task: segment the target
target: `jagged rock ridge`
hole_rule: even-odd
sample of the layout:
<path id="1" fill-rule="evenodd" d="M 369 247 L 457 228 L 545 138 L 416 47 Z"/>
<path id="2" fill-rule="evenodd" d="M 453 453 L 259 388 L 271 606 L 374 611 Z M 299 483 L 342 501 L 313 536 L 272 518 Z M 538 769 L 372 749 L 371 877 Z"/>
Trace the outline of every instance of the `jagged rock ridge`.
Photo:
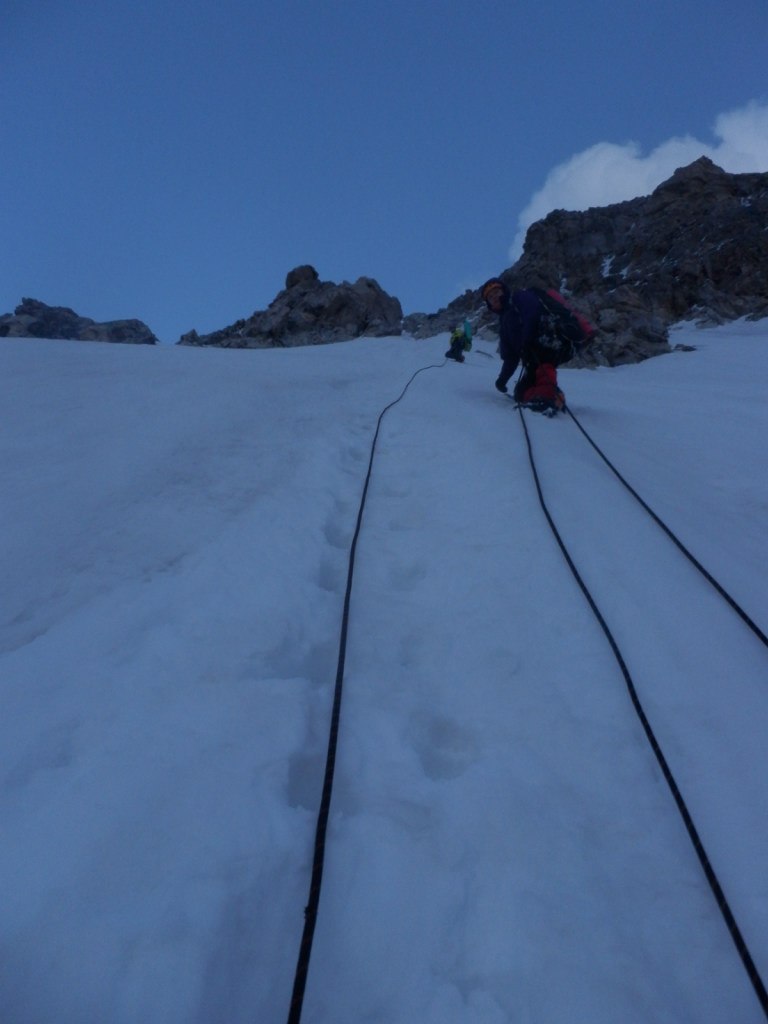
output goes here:
<path id="1" fill-rule="evenodd" d="M 305 265 L 288 272 L 284 288 L 265 311 L 257 311 L 249 318 L 202 337 L 195 330 L 183 335 L 178 344 L 244 348 L 286 347 L 344 341 L 363 336 L 379 336 L 400 335 L 402 328 L 402 309 L 398 299 L 388 295 L 372 278 L 361 277 L 354 284 L 323 282 L 313 267 Z"/>
<path id="2" fill-rule="evenodd" d="M 89 318 L 80 316 L 70 308 L 49 306 L 38 300 L 24 297 L 13 313 L 0 316 L 0 337 L 28 337 L 137 344 L 157 344 L 157 339 L 144 322 L 136 319 L 127 319 L 99 323 Z"/>
<path id="3" fill-rule="evenodd" d="M 768 317 L 768 173 L 729 174 L 704 157 L 678 170 L 648 196 L 580 212 L 556 211 L 529 227 L 521 260 L 499 274 L 512 289 L 529 285 L 554 286 L 572 299 L 600 330 L 582 363 L 611 365 L 635 361 L 669 351 L 669 326 L 684 319 L 714 324 L 742 317 Z M 466 317 L 472 318 L 478 335 L 494 337 L 497 320 L 484 309 L 478 292 L 471 289 L 434 314 L 415 313 L 403 319 L 401 305 L 371 278 L 361 277 L 354 284 L 322 282 L 313 266 L 303 265 L 289 272 L 284 287 L 267 309 L 206 336 L 190 330 L 178 344 L 246 348 L 319 344 L 367 336 L 409 334 L 424 338 L 452 329 Z M 14 314 L 0 315 L 0 336 L 67 338 L 153 344 L 158 340 L 140 320 L 118 320 L 99 324 L 64 307 L 50 307 L 34 299 L 24 299 Z"/>
<path id="4" fill-rule="evenodd" d="M 500 275 L 512 289 L 534 284 L 559 288 L 600 328 L 588 362 L 608 364 L 635 361 L 669 350 L 668 329 L 673 323 L 692 319 L 703 324 L 716 324 L 745 316 L 756 319 L 768 316 L 768 173 L 729 174 L 703 156 L 658 186 L 651 195 L 581 212 L 555 211 L 529 227 L 521 260 Z M 475 314 L 480 331 L 493 329 L 494 319 L 484 311 L 478 292 L 469 291 L 437 314 L 406 319 L 404 327 L 421 337 L 449 329 L 463 316 Z"/>

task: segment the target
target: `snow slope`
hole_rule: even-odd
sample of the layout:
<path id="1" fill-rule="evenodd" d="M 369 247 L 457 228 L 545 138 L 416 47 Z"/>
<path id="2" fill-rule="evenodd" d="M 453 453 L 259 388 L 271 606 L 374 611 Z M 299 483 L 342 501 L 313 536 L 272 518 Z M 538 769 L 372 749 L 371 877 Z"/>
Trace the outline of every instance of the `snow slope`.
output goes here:
<path id="1" fill-rule="evenodd" d="M 463 366 L 443 362 L 445 339 L 372 339 L 316 348 L 253 352 L 15 340 L 0 343 L 3 586 L 0 625 L 3 714 L 0 723 L 0 876 L 5 881 L 0 939 L 0 1018 L 7 1024 L 230 1024 L 285 1021 L 303 921 L 336 664 L 348 555 L 377 418 L 417 370 L 427 366 L 383 420 L 357 552 L 339 749 L 323 890 L 303 1014 L 306 1024 L 501 1024 L 760 1021 L 764 1018 L 630 702 L 618 665 L 552 537 L 538 502 L 519 413 L 491 387 L 498 367 L 481 341 Z M 545 498 L 566 544 L 612 630 L 764 980 L 768 977 L 768 652 L 624 490 L 567 417 L 553 420 L 526 417 Z M 767 626 L 766 322 L 677 332 L 697 349 L 614 370 L 562 371 L 561 382 L 579 420 L 634 487 L 765 631 Z"/>

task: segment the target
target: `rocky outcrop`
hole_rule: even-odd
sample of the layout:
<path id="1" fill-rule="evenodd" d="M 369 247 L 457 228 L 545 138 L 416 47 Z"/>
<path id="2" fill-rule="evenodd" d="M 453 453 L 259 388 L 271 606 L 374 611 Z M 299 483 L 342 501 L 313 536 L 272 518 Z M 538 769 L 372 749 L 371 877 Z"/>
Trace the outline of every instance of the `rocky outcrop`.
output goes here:
<path id="1" fill-rule="evenodd" d="M 64 307 L 53 307 L 34 299 L 24 298 L 13 314 L 0 315 L 0 337 L 64 339 L 135 344 L 157 344 L 157 338 L 144 323 L 136 319 L 119 320 L 100 323 L 77 314 L 71 309 Z"/>
<path id="2" fill-rule="evenodd" d="M 686 319 L 705 324 L 721 323 L 745 316 L 757 319 L 768 315 L 768 174 L 729 174 L 704 157 L 678 170 L 648 196 L 581 212 L 555 211 L 529 228 L 521 260 L 500 274 L 511 289 L 534 285 L 559 288 L 598 328 L 598 337 L 582 362 L 611 365 L 637 361 L 669 350 L 668 327 Z M 421 321 L 416 330 L 446 329 L 457 320 L 450 307 L 466 308 L 466 294 L 440 313 Z M 487 313 L 477 292 L 473 294 L 477 328 L 480 334 L 494 330 L 495 318 Z"/>
<path id="3" fill-rule="evenodd" d="M 286 279 L 285 289 L 279 293 L 266 310 L 256 312 L 249 318 L 207 335 L 198 335 L 195 330 L 183 335 L 178 344 L 241 348 L 287 347 L 344 341 L 363 336 L 380 336 L 399 335 L 402 330 L 402 309 L 398 300 L 384 292 L 375 280 L 361 276 L 354 284 L 323 282 L 313 267 L 306 265 L 290 271 Z"/>
<path id="4" fill-rule="evenodd" d="M 529 227 L 521 259 L 499 274 L 511 289 L 533 285 L 557 288 L 598 327 L 598 335 L 579 363 L 610 365 L 637 361 L 669 351 L 669 326 L 685 319 L 712 325 L 741 317 L 768 318 L 768 174 L 729 174 L 703 157 L 676 172 L 647 196 L 582 212 L 556 211 Z M 303 265 L 290 270 L 283 289 L 266 309 L 211 334 L 185 333 L 178 344 L 242 348 L 309 345 L 406 332 L 420 339 L 448 331 L 469 318 L 477 336 L 495 339 L 498 321 L 485 308 L 478 291 L 469 290 L 435 313 L 413 313 L 404 319 L 400 303 L 370 278 L 361 277 L 354 284 L 323 282 L 313 266 Z M 140 320 L 126 320 L 98 323 L 62 308 L 25 298 L 14 314 L 0 315 L 0 336 L 64 338 L 152 344 L 158 340 Z"/>

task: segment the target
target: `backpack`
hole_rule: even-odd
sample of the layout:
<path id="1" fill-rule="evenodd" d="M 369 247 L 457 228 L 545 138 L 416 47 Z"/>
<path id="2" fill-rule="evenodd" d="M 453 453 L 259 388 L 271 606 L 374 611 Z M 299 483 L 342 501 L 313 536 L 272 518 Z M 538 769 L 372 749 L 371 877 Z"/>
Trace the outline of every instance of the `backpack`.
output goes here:
<path id="1" fill-rule="evenodd" d="M 537 297 L 541 307 L 539 326 L 539 344 L 557 353 L 558 363 L 568 362 L 575 353 L 586 345 L 596 332 L 594 328 L 585 317 L 572 308 L 558 292 L 553 289 L 530 288 Z"/>
<path id="2" fill-rule="evenodd" d="M 465 318 L 463 325 L 463 332 L 464 336 L 463 347 L 465 351 L 471 351 L 472 347 L 472 327 L 469 320 Z"/>
<path id="3" fill-rule="evenodd" d="M 462 326 L 457 326 L 452 333 L 450 340 L 452 345 L 455 344 L 463 349 L 463 351 L 471 351 L 472 347 L 472 328 L 469 320 L 465 320 Z"/>

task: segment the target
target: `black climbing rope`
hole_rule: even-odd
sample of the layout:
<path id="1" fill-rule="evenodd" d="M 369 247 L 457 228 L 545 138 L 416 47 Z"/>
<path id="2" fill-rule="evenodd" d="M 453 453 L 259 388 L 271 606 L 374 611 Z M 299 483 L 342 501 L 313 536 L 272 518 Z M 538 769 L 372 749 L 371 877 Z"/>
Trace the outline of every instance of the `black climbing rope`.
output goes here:
<path id="1" fill-rule="evenodd" d="M 768 1018 L 768 993 L 759 973 L 695 826 L 694 822 L 641 704 L 635 685 L 622 654 L 610 629 L 574 563 L 562 539 L 545 501 L 536 466 L 529 434 L 522 408 L 519 409 L 532 472 L 540 504 L 555 539 L 576 581 L 600 626 L 612 650 L 624 678 L 633 705 L 681 816 L 688 834 L 710 887 L 766 1018 Z"/>
<path id="2" fill-rule="evenodd" d="M 587 441 L 623 485 L 679 549 L 737 614 L 764 645 L 768 648 L 768 637 L 726 590 L 695 557 L 689 550 L 621 474 L 596 443 L 569 408 L 567 412 Z"/>
<path id="3" fill-rule="evenodd" d="M 288 1017 L 288 1024 L 296 1024 L 300 1021 L 321 891 L 327 829 L 331 801 L 337 749 L 351 596 L 356 550 L 361 528 L 364 509 L 371 477 L 376 446 L 383 419 L 386 413 L 403 398 L 414 379 L 424 371 L 446 365 L 445 361 L 440 364 L 431 364 L 416 371 L 407 382 L 399 396 L 380 412 L 371 445 L 369 460 L 349 555 L 347 577 L 341 623 L 338 659 L 323 785 L 316 826 L 313 861 L 308 900 L 304 913 L 305 917 Z"/>

